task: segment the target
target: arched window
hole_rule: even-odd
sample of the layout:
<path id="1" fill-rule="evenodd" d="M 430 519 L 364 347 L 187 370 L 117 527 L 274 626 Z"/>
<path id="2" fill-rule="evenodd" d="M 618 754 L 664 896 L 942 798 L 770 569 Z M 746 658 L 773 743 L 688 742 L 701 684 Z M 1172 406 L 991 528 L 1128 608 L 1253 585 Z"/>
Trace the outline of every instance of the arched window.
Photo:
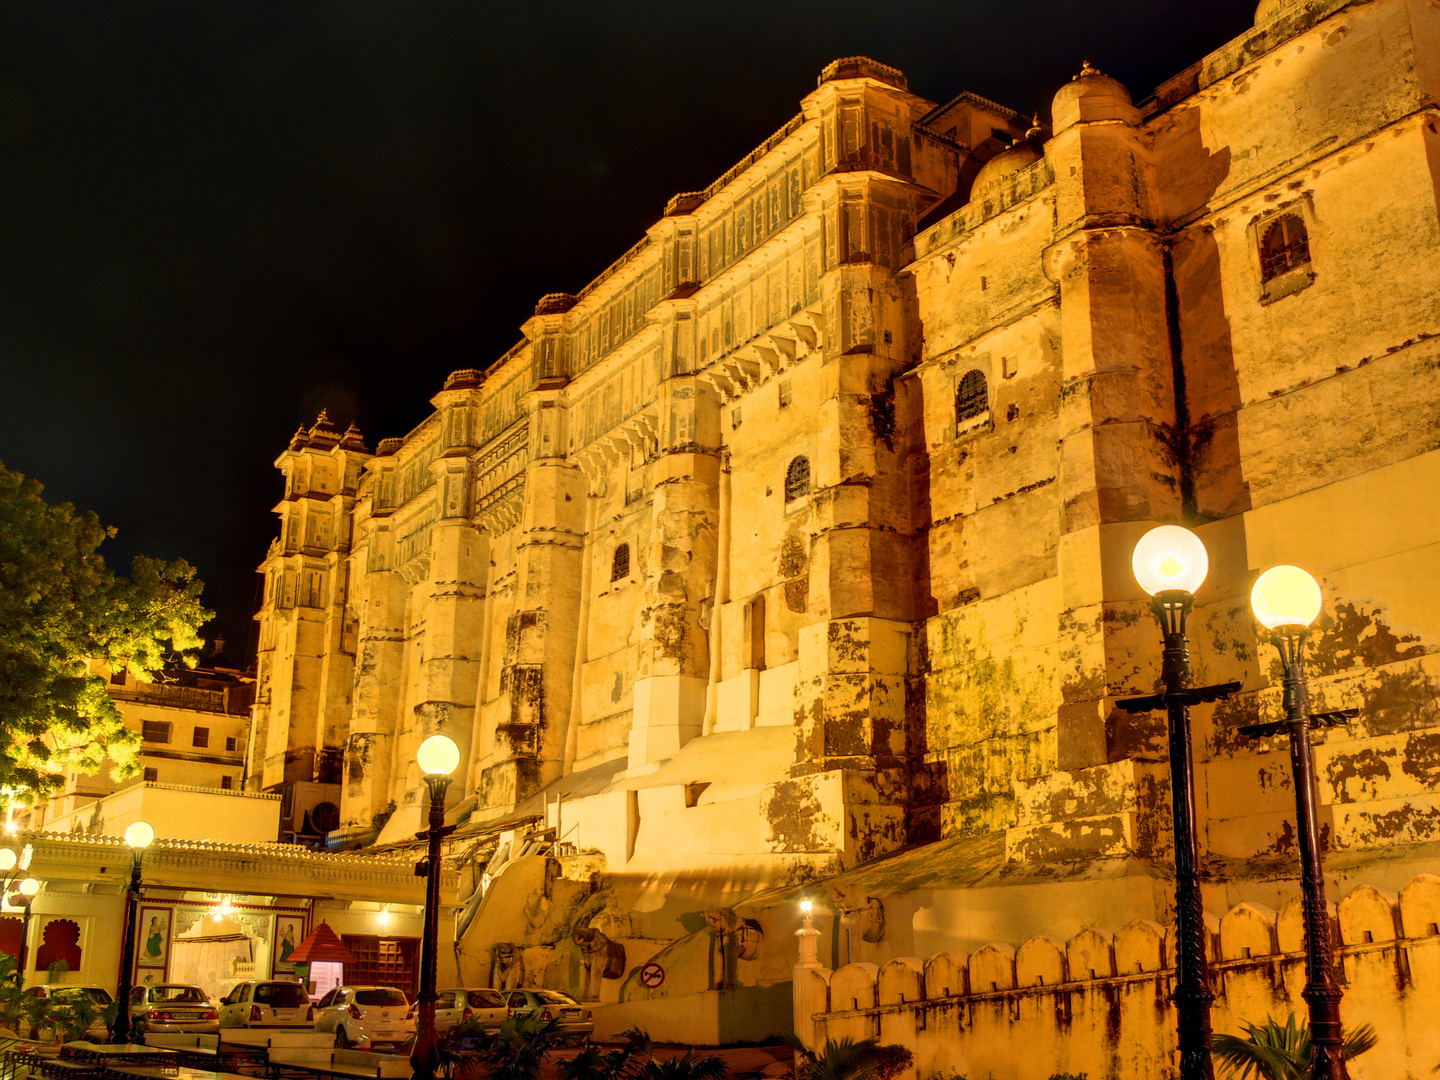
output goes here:
<path id="1" fill-rule="evenodd" d="M 616 547 L 612 557 L 611 578 L 612 582 L 621 580 L 628 577 L 630 572 L 630 551 L 628 543 L 623 543 Z"/>
<path id="2" fill-rule="evenodd" d="M 810 468 L 808 460 L 805 456 L 798 456 L 789 463 L 786 476 L 784 497 L 786 504 L 806 495 L 810 492 Z"/>
<path id="3" fill-rule="evenodd" d="M 1278 216 L 1264 226 L 1260 246 L 1262 273 L 1262 282 L 1266 282 L 1292 269 L 1309 263 L 1308 236 L 1301 217 L 1293 212 Z"/>
<path id="4" fill-rule="evenodd" d="M 955 405 L 957 423 L 961 423 L 984 414 L 989 408 L 986 378 L 981 371 L 972 369 L 963 376 L 957 389 Z"/>

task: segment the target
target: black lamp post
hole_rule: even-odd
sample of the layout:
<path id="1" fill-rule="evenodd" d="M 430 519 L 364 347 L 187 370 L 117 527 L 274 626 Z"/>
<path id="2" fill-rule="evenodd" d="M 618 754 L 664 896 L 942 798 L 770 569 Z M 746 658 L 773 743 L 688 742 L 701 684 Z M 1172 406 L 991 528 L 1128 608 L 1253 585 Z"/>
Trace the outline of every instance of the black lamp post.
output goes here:
<path id="1" fill-rule="evenodd" d="M 24 990 L 25 971 L 29 961 L 28 952 L 31 909 L 33 900 L 40 890 L 41 882 L 32 877 L 26 877 L 17 884 L 17 894 L 13 894 L 9 897 L 11 905 L 18 904 L 23 907 L 21 951 L 17 975 L 17 990 Z"/>
<path id="2" fill-rule="evenodd" d="M 117 988 L 118 1007 L 111 1028 L 111 1042 L 118 1044 L 128 1043 L 131 1032 L 130 1005 L 131 979 L 135 960 L 136 918 L 140 896 L 143 852 L 155 839 L 155 830 L 145 821 L 136 821 L 126 829 L 125 840 L 132 850 L 132 864 L 127 893 L 123 927 L 121 964 Z"/>
<path id="3" fill-rule="evenodd" d="M 416 835 L 428 841 L 428 855 L 416 868 L 416 873 L 427 878 L 423 924 L 416 1038 L 410 1060 L 413 1080 L 434 1080 L 438 1059 L 435 1030 L 438 917 L 440 902 L 440 841 L 454 829 L 445 827 L 445 794 L 451 779 L 450 775 L 459 764 L 459 750 L 453 740 L 443 735 L 434 735 L 423 741 L 417 751 L 416 760 L 429 790 L 428 829 Z"/>
<path id="4" fill-rule="evenodd" d="M 1204 580 L 1209 558 L 1199 538 L 1179 526 L 1162 526 L 1149 531 L 1136 546 L 1132 564 L 1138 582 L 1153 597 L 1151 607 L 1160 624 L 1164 639 L 1161 694 L 1118 701 L 1117 706 L 1130 714 L 1164 709 L 1167 714 L 1174 832 L 1177 941 L 1176 955 L 1177 975 L 1172 998 L 1176 1006 L 1181 1080 L 1212 1080 L 1210 1007 L 1214 996 L 1209 986 L 1202 898 L 1200 888 L 1189 705 L 1225 699 L 1239 689 L 1240 682 L 1192 688 L 1186 629 L 1195 591 Z"/>
<path id="5" fill-rule="evenodd" d="M 1263 573 L 1252 588 L 1251 611 L 1270 632 L 1282 659 L 1284 720 L 1242 727 L 1241 734 L 1260 738 L 1285 730 L 1289 734 L 1302 878 L 1302 895 L 1306 951 L 1306 983 L 1302 994 L 1309 1008 L 1313 1080 L 1348 1080 L 1339 1005 L 1343 993 L 1336 979 L 1316 816 L 1310 728 L 1340 725 L 1359 715 L 1358 708 L 1311 715 L 1302 655 L 1310 626 L 1322 608 L 1321 589 L 1313 577 L 1296 566 L 1277 566 Z"/>

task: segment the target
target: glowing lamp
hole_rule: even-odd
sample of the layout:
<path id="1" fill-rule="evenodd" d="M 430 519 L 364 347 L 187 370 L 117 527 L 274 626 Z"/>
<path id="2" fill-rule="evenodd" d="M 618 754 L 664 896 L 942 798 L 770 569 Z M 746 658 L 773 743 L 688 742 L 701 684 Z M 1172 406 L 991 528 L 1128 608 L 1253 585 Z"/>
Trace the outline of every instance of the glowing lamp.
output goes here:
<path id="1" fill-rule="evenodd" d="M 18 864 L 19 860 L 19 856 L 13 849 L 7 848 L 0 848 L 0 872 L 7 872 L 14 869 Z"/>
<path id="2" fill-rule="evenodd" d="M 455 742 L 446 735 L 434 735 L 424 740 L 417 749 L 416 760 L 419 767 L 425 774 L 433 776 L 447 776 L 453 773 L 459 763 L 460 758 L 459 749 Z"/>
<path id="3" fill-rule="evenodd" d="M 152 844 L 156 836 L 155 831 L 147 822 L 142 820 L 132 823 L 126 830 L 124 836 L 126 843 L 134 849 L 143 850 Z"/>
<path id="4" fill-rule="evenodd" d="M 1280 565 L 1267 570 L 1256 581 L 1251 592 L 1251 606 L 1256 619 L 1268 629 L 1275 630 L 1281 627 L 1305 627 L 1313 623 L 1320 613 L 1323 603 L 1322 591 L 1316 579 L 1303 569 L 1289 565 Z"/>
<path id="5" fill-rule="evenodd" d="M 808 917 L 812 914 L 813 908 L 813 902 L 807 899 L 800 902 L 800 908 L 804 916 Z"/>
<path id="6" fill-rule="evenodd" d="M 1133 552 L 1132 567 L 1138 583 L 1150 595 L 1168 591 L 1181 591 L 1193 594 L 1203 582 L 1208 570 L 1208 555 L 1202 542 L 1195 534 L 1179 526 L 1159 526 L 1146 533 L 1137 544 Z"/>
<path id="7" fill-rule="evenodd" d="M 381 927 L 388 926 L 391 920 L 391 915 L 387 905 L 382 905 L 377 913 L 376 920 Z"/>
<path id="8" fill-rule="evenodd" d="M 41 884 L 38 880 L 31 877 L 27 877 L 19 883 L 18 889 L 21 894 L 28 898 L 32 898 L 38 894 Z"/>

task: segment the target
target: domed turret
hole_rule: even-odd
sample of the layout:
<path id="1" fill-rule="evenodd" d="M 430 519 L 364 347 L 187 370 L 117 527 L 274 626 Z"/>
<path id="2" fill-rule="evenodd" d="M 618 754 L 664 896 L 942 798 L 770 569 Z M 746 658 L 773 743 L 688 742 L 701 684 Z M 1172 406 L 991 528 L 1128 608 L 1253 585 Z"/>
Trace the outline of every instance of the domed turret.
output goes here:
<path id="1" fill-rule="evenodd" d="M 1116 120 L 1135 125 L 1141 119 L 1124 84 L 1094 69 L 1087 60 L 1083 62 L 1081 71 L 1058 91 L 1052 102 L 1052 125 L 1054 133 L 1058 134 L 1077 123 Z"/>

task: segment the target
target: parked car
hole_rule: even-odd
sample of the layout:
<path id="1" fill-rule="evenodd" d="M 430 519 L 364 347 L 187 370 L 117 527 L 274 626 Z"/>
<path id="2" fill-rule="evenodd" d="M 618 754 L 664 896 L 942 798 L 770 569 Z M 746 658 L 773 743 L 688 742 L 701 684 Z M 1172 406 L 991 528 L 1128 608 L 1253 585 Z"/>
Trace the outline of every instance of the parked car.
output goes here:
<path id="1" fill-rule="evenodd" d="M 308 1027 L 313 1022 L 313 1009 L 304 987 L 296 981 L 262 980 L 248 980 L 236 984 L 221 1001 L 218 1013 L 218 1026 L 224 1028 Z"/>
<path id="2" fill-rule="evenodd" d="M 132 989 L 130 999 L 130 1011 L 133 1033 L 137 1041 L 146 1032 L 215 1033 L 218 1029 L 218 1011 L 203 990 L 190 984 L 157 984 L 148 986 L 137 986 Z"/>
<path id="3" fill-rule="evenodd" d="M 27 987 L 23 993 L 26 998 L 38 998 L 52 1000 L 58 1005 L 72 1007 L 81 999 L 87 999 L 97 1011 L 102 1010 L 113 1001 L 111 993 L 103 987 L 65 984 L 43 984 Z M 96 1018 L 88 1026 L 84 1035 L 93 1040 L 108 1041 L 109 1031 L 103 1020 Z"/>
<path id="4" fill-rule="evenodd" d="M 399 1044 L 408 1040 L 415 1032 L 414 1012 L 404 993 L 397 988 L 381 986 L 343 986 L 332 989 L 314 1007 L 314 1026 L 317 1031 L 331 1031 L 335 1033 L 337 1047 L 372 1046 L 379 1044 Z"/>
<path id="5" fill-rule="evenodd" d="M 463 1021 L 474 1020 L 489 1028 L 498 1027 L 508 1014 L 506 998 L 502 992 L 489 988 L 446 989 L 439 992 L 436 1007 L 435 1028 L 437 1033 L 447 1031 Z"/>
<path id="6" fill-rule="evenodd" d="M 592 1033 L 594 1027 L 591 1012 L 570 996 L 558 991 L 536 988 L 525 988 L 506 992 L 507 1015 L 520 1017 L 536 1014 L 543 1020 L 554 1020 L 558 1031 L 579 1036 L 581 1041 Z"/>

